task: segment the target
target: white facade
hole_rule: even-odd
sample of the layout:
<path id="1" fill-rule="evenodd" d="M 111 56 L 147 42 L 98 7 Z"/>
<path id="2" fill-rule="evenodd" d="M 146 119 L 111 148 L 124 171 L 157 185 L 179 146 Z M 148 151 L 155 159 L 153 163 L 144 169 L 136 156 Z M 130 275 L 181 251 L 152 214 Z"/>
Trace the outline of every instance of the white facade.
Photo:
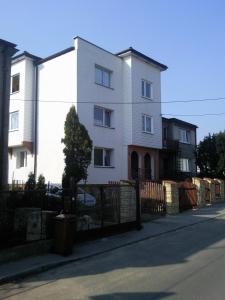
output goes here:
<path id="1" fill-rule="evenodd" d="M 35 148 L 37 156 L 37 163 L 36 167 L 37 175 L 43 174 L 48 182 L 61 183 L 64 164 L 63 145 L 61 141 L 64 135 L 64 123 L 68 112 L 72 104 L 75 105 L 80 121 L 86 127 L 93 142 L 93 155 L 92 162 L 88 170 L 88 183 L 104 183 L 128 178 L 129 159 L 128 146 L 131 145 L 155 149 L 162 149 L 162 128 L 160 94 L 161 89 L 160 82 L 160 74 L 166 67 L 146 57 L 133 49 L 129 49 L 117 55 L 113 54 L 78 37 L 74 41 L 74 47 L 52 56 L 43 60 L 36 60 L 37 64 L 34 64 L 35 59 L 25 56 L 14 60 L 12 66 L 12 75 L 20 73 L 20 91 L 11 95 L 11 100 L 10 112 L 19 111 L 19 129 L 9 132 L 9 146 L 11 150 L 9 174 L 9 181 L 16 180 L 26 180 L 29 172 L 35 169 L 34 165 Z M 109 157 L 100 165 L 94 164 L 94 152 L 95 148 Z M 18 166 L 18 155 L 20 151 L 27 151 L 27 161 L 23 168 Z M 143 97 L 142 84 L 143 79 L 151 86 L 151 97 Z M 94 115 L 95 111 L 104 114 L 104 120 L 108 117 L 107 126 L 96 121 Z M 151 133 L 148 128 L 143 132 L 142 118 L 144 114 L 151 122 Z M 37 118 L 37 134 L 35 139 L 35 114 Z M 103 85 L 98 82 L 97 76 L 102 76 Z M 27 149 L 28 142 L 32 143 L 34 149 Z M 38 105 L 35 111 L 35 104 L 36 99 Z M 34 101 L 25 101 L 30 99 Z"/>

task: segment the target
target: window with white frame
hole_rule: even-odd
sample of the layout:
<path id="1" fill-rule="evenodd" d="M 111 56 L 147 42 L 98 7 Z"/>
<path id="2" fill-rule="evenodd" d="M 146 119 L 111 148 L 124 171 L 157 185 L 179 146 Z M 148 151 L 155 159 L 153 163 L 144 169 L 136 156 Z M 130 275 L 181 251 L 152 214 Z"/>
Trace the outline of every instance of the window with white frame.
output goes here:
<path id="1" fill-rule="evenodd" d="M 16 112 L 11 112 L 9 115 L 9 130 L 18 130 L 19 128 L 19 111 L 14 111 Z"/>
<path id="2" fill-rule="evenodd" d="M 96 147 L 94 149 L 94 165 L 96 166 L 107 167 L 111 167 L 112 165 L 112 154 L 113 150 L 111 149 L 109 149 Z"/>
<path id="3" fill-rule="evenodd" d="M 100 126 L 111 127 L 112 125 L 112 110 L 111 110 L 97 106 L 94 106 L 94 124 Z"/>
<path id="4" fill-rule="evenodd" d="M 190 132 L 188 130 L 184 129 L 181 129 L 180 127 L 179 132 L 179 141 L 183 143 L 190 143 Z"/>
<path id="5" fill-rule="evenodd" d="M 11 79 L 11 93 L 14 93 L 19 91 L 20 85 L 20 74 L 16 74 L 12 76 Z"/>
<path id="6" fill-rule="evenodd" d="M 111 87 L 111 79 L 112 71 L 106 69 L 100 66 L 96 65 L 95 66 L 95 83 L 96 83 L 103 86 L 107 87 Z"/>
<path id="7" fill-rule="evenodd" d="M 151 116 L 143 114 L 142 117 L 142 131 L 146 133 L 153 133 L 153 118 Z"/>
<path id="8" fill-rule="evenodd" d="M 153 94 L 152 83 L 146 80 L 142 79 L 141 83 L 142 97 L 143 97 L 151 99 L 153 98 Z"/>
<path id="9" fill-rule="evenodd" d="M 190 164 L 189 159 L 185 158 L 179 158 L 178 161 L 178 167 L 179 171 L 184 172 L 190 172 Z"/>
<path id="10" fill-rule="evenodd" d="M 19 168 L 26 167 L 27 165 L 27 152 L 25 151 L 19 151 L 21 152 L 17 152 L 16 161 L 16 167 Z"/>

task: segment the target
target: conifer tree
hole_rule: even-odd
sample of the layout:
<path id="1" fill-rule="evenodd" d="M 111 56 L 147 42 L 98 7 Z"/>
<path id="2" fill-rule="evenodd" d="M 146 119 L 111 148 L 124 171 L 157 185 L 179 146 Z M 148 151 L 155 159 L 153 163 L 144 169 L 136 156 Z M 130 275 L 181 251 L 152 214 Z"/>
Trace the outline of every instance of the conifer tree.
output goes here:
<path id="1" fill-rule="evenodd" d="M 64 127 L 64 132 L 65 134 L 62 142 L 65 146 L 63 150 L 65 157 L 65 165 L 63 177 L 63 187 L 69 187 L 70 178 L 73 178 L 76 184 L 81 180 L 87 180 L 87 169 L 91 161 L 92 146 L 92 142 L 90 138 L 87 130 L 84 125 L 79 122 L 79 119 L 74 106 L 73 105 L 67 115 Z"/>

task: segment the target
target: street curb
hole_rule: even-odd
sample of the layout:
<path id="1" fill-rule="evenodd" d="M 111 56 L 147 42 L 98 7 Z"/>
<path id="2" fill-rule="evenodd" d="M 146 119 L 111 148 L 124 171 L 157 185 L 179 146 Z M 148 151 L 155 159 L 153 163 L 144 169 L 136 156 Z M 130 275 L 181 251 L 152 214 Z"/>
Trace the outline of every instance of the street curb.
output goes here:
<path id="1" fill-rule="evenodd" d="M 75 262 L 83 260 L 100 255 L 125 247 L 150 239 L 151 239 L 164 235 L 181 230 L 188 227 L 193 226 L 197 224 L 209 222 L 214 220 L 221 216 L 225 216 L 225 213 L 221 213 L 213 217 L 209 217 L 209 218 L 205 220 L 201 220 L 190 224 L 179 226 L 175 228 L 159 233 L 150 235 L 146 237 L 129 242 L 100 251 L 87 255 L 75 258 L 74 258 L 64 261 L 55 262 L 40 266 L 36 267 L 34 267 L 31 269 L 19 272 L 12 275 L 5 276 L 4 278 L 0 278 L 0 285 L 6 283 L 27 277 L 28 276 L 36 274 L 56 268 L 65 265 Z"/>

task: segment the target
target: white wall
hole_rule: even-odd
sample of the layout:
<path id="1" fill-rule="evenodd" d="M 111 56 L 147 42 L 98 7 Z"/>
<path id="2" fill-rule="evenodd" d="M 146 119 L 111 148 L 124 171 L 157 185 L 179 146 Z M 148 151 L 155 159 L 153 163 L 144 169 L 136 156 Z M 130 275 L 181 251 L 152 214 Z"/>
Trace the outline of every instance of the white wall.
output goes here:
<path id="1" fill-rule="evenodd" d="M 94 157 L 92 157 L 92 162 L 88 170 L 88 182 L 95 183 L 106 183 L 113 180 L 119 180 L 122 178 L 123 162 L 123 105 L 111 104 L 114 103 L 123 101 L 123 85 L 122 60 L 114 55 L 104 50 L 81 39 L 77 38 L 75 41 L 75 47 L 78 52 L 78 58 L 77 87 L 78 85 L 77 96 L 78 102 L 91 102 L 91 104 L 79 103 L 77 105 L 78 113 L 80 120 L 86 127 L 93 142 L 93 149 L 95 146 L 113 149 L 113 168 L 105 167 L 94 167 Z M 97 102 L 99 106 L 113 110 L 113 121 L 114 129 L 101 127 L 94 125 L 94 106 Z M 95 64 L 99 65 L 112 71 L 111 82 L 112 80 L 112 89 L 95 84 Z M 104 105 L 100 103 L 104 101 Z"/>
<path id="2" fill-rule="evenodd" d="M 161 92 L 160 77 L 160 70 L 157 68 L 134 57 L 132 57 L 132 101 L 134 102 L 143 103 L 141 104 L 133 105 L 132 116 L 132 125 L 133 131 L 132 140 L 132 144 L 146 147 L 162 149 L 162 130 L 161 107 L 161 97 L 160 90 Z M 142 97 L 141 84 L 141 79 L 144 79 L 151 82 L 153 90 L 153 100 L 146 99 Z M 152 134 L 142 132 L 142 113 L 153 117 L 153 123 L 154 133 Z"/>
<path id="3" fill-rule="evenodd" d="M 20 79 L 19 92 L 14 93 L 10 95 L 10 112 L 19 111 L 19 126 L 18 130 L 9 131 L 9 147 L 12 147 L 11 155 L 9 155 L 9 181 L 11 184 L 12 180 L 26 181 L 29 173 L 34 171 L 34 157 L 32 153 L 27 149 L 23 146 L 23 142 L 33 142 L 34 116 L 34 101 L 35 81 L 34 83 L 35 70 L 32 59 L 27 57 L 24 59 L 19 60 L 16 63 L 12 64 L 11 71 L 11 75 L 20 74 Z M 16 163 L 17 152 L 22 151 L 27 151 L 27 165 L 22 168 L 17 168 Z"/>
<path id="4" fill-rule="evenodd" d="M 93 142 L 93 146 L 113 149 L 113 167 L 94 167 L 94 156 L 88 171 L 88 183 L 105 183 L 122 179 L 127 179 L 128 173 L 128 145 L 136 145 L 153 148 L 161 148 L 162 139 L 161 118 L 161 104 L 148 104 L 152 101 L 141 98 L 141 78 L 153 82 L 154 101 L 160 101 L 160 70 L 132 56 L 121 58 L 106 51 L 80 38 L 76 38 L 74 42 L 75 50 L 71 51 L 42 63 L 38 67 L 38 132 L 37 175 L 43 174 L 48 182 L 61 183 L 64 166 L 63 145 L 60 140 L 64 137 L 64 124 L 68 111 L 73 103 L 76 107 L 80 121 L 86 127 Z M 34 123 L 33 115 L 30 113 L 34 107 L 34 102 L 16 102 L 11 104 L 11 110 L 20 110 L 25 118 L 21 122 L 21 132 L 10 133 L 11 144 L 20 146 L 21 141 L 32 141 L 33 137 Z M 12 96 L 26 99 L 34 98 L 34 72 L 31 61 L 26 60 L 12 66 L 12 74 L 19 72 L 21 76 L 20 81 L 21 88 L 19 93 Z M 94 123 L 94 107 L 96 105 L 113 110 L 113 128 L 98 127 Z M 112 71 L 112 89 L 95 84 L 95 64 L 99 65 Z M 142 133 L 142 113 L 148 114 L 154 118 L 154 135 Z M 10 168 L 11 174 L 19 174 L 24 170 L 18 170 L 13 173 L 14 164 L 13 159 Z M 133 102 L 147 102 L 141 105 L 119 104 L 115 103 Z M 33 157 L 30 156 L 28 170 L 33 162 Z M 27 170 L 25 170 L 21 177 L 27 176 Z"/>
<path id="5" fill-rule="evenodd" d="M 13 180 L 19 181 L 22 182 L 26 182 L 28 178 L 28 175 L 31 171 L 33 174 L 34 170 L 34 167 L 33 169 L 34 163 L 34 157 L 32 153 L 27 149 L 23 147 L 15 147 L 14 149 L 13 147 L 12 155 L 9 155 L 9 180 L 8 180 L 10 184 L 11 184 Z M 25 167 L 17 168 L 17 154 L 22 151 L 26 151 L 27 153 L 27 164 Z"/>
<path id="6" fill-rule="evenodd" d="M 17 130 L 9 131 L 9 147 L 21 145 L 24 137 L 24 101 L 20 101 L 20 100 L 24 100 L 25 96 L 25 73 L 26 65 L 25 60 L 22 60 L 17 63 L 13 64 L 11 70 L 11 76 L 15 75 L 19 73 L 20 75 L 20 85 L 19 92 L 11 93 L 10 96 L 10 112 L 19 111 L 19 129 Z"/>
<path id="7" fill-rule="evenodd" d="M 53 183 L 61 183 L 62 176 L 64 168 L 64 164 L 63 145 L 60 140 L 64 137 L 64 123 L 68 112 L 72 104 L 75 104 L 76 100 L 76 51 L 72 51 L 45 62 L 38 66 L 38 78 L 39 82 L 38 89 L 38 136 L 37 175 L 42 174 L 44 175 L 47 181 L 51 181 Z M 57 103 L 56 101 L 65 101 L 71 103 L 63 103 L 61 102 Z"/>

